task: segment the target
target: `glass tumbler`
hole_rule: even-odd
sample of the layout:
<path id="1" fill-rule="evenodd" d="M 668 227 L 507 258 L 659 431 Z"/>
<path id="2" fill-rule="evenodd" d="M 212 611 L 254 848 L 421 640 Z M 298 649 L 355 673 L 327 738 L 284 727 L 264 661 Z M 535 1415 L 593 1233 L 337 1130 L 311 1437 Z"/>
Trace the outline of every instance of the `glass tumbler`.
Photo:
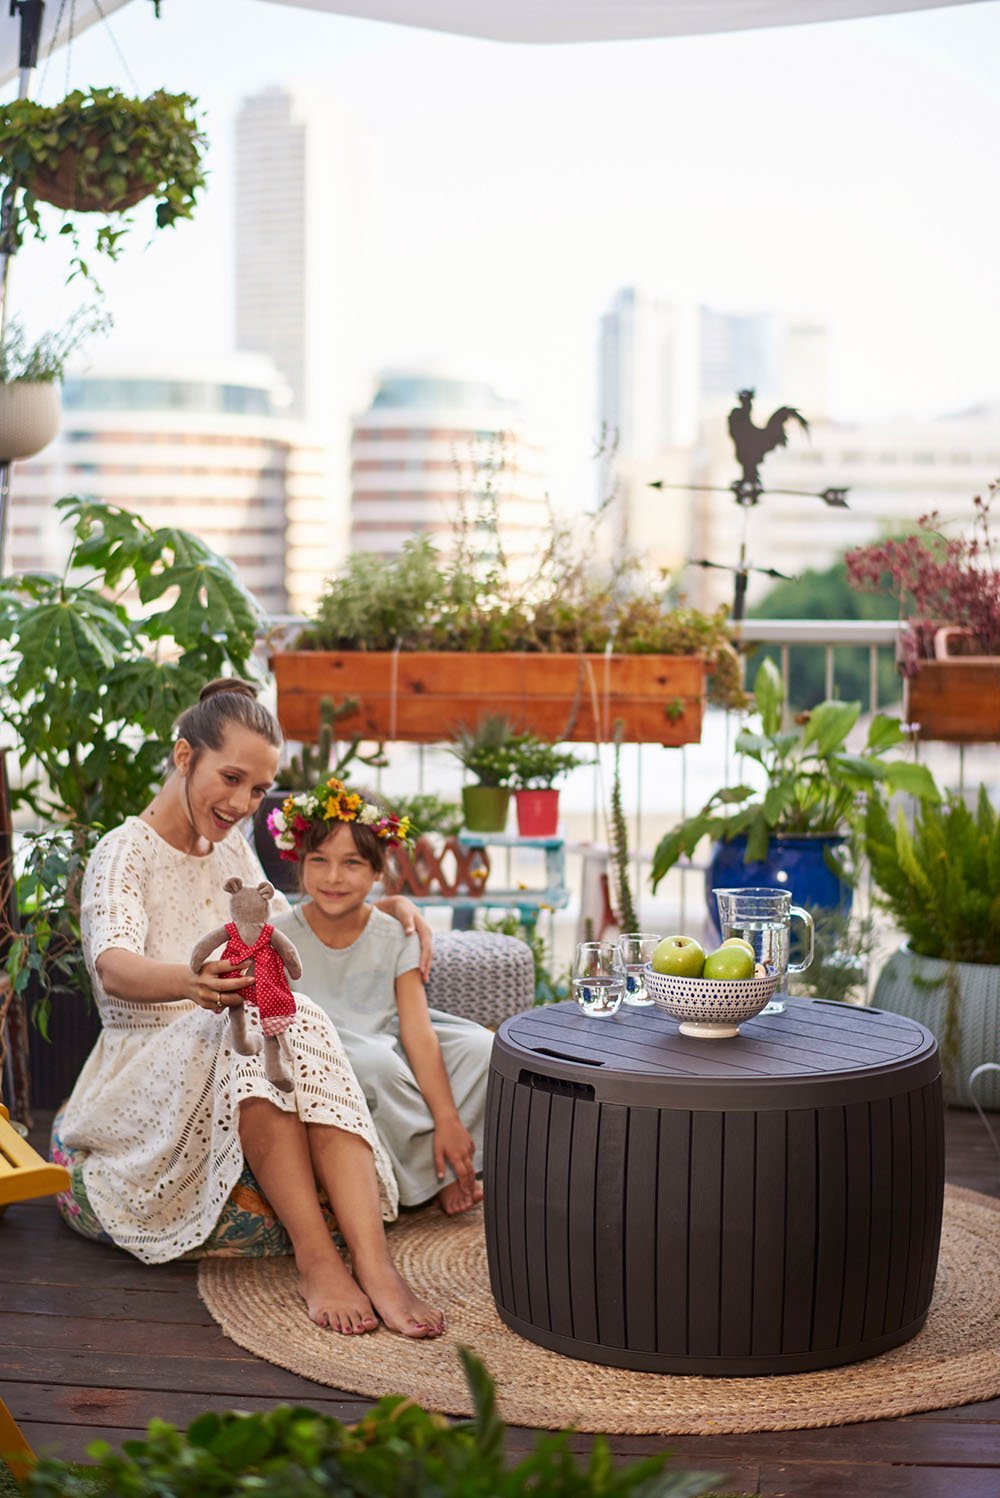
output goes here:
<path id="1" fill-rule="evenodd" d="M 715 889 L 723 940 L 738 937 L 752 945 L 756 962 L 779 973 L 778 987 L 762 1014 L 784 1013 L 787 1004 L 786 974 L 802 972 L 811 964 L 813 957 L 813 920 L 807 911 L 791 904 L 791 894 L 786 890 L 770 887 Z M 794 964 L 789 963 L 791 919 L 800 920 L 805 928 L 806 952 L 804 961 Z"/>
<path id="2" fill-rule="evenodd" d="M 623 1001 L 626 1006 L 639 1007 L 648 1007 L 655 1003 L 645 987 L 644 970 L 660 940 L 659 936 L 649 933 L 633 932 L 620 934 L 618 941 L 618 949 L 625 972 L 625 986 Z"/>
<path id="3" fill-rule="evenodd" d="M 581 1010 L 585 1015 L 604 1018 L 614 1015 L 621 1006 L 625 987 L 625 971 L 616 942 L 585 942 L 577 945 L 572 970 L 573 994 Z"/>

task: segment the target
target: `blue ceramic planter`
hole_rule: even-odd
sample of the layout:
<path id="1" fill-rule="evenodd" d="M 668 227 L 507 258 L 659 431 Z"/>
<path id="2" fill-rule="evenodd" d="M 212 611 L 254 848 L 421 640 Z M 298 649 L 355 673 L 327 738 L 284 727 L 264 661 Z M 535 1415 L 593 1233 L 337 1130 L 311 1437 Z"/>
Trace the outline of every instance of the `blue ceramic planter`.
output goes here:
<path id="1" fill-rule="evenodd" d="M 745 864 L 746 838 L 716 843 L 706 877 L 706 903 L 713 928 L 719 934 L 717 905 L 712 892 L 717 888 L 743 888 L 757 886 L 783 888 L 791 893 L 793 904 L 813 909 L 838 910 L 846 916 L 850 912 L 853 894 L 851 886 L 840 880 L 827 864 L 825 856 L 828 849 L 836 853 L 844 846 L 844 837 L 821 836 L 771 836 L 766 860 Z"/>

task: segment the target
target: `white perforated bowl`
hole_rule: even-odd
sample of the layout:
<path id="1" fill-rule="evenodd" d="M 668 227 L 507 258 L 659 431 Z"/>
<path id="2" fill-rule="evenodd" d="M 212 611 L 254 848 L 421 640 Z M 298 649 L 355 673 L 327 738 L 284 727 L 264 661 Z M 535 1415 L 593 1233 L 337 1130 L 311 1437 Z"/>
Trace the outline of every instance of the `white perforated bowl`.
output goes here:
<path id="1" fill-rule="evenodd" d="M 644 971 L 647 991 L 661 1011 L 678 1020 L 681 1034 L 718 1039 L 737 1036 L 740 1023 L 760 1013 L 772 997 L 778 982 L 778 974 L 744 980 L 717 980 L 679 977 L 657 973 L 648 963 Z"/>

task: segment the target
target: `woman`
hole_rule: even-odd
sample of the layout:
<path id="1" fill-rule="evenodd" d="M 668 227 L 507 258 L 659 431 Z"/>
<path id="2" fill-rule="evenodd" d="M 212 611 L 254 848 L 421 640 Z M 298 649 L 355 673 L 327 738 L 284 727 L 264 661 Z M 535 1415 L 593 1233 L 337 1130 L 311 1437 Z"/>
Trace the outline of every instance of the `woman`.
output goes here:
<path id="1" fill-rule="evenodd" d="M 145 811 L 103 837 L 88 862 L 80 905 L 84 950 L 104 1028 L 66 1106 L 61 1136 L 67 1146 L 90 1152 L 83 1172 L 89 1199 L 112 1240 L 147 1263 L 165 1262 L 206 1241 L 246 1161 L 289 1234 L 309 1315 L 318 1324 L 350 1335 L 374 1330 L 380 1317 L 389 1328 L 415 1338 L 441 1335 L 444 1319 L 402 1280 L 388 1254 L 382 1221 L 396 1216 L 397 1185 L 333 1025 L 312 1001 L 299 994 L 297 1016 L 286 1033 L 294 1059 L 294 1092 L 284 1094 L 267 1080 L 261 1058 L 239 1056 L 233 1049 L 226 1012 L 251 980 L 233 963 L 209 961 L 195 974 L 187 961 L 200 934 L 230 918 L 223 884 L 231 875 L 256 884 L 262 871 L 237 826 L 256 808 L 276 773 L 282 735 L 249 683 L 224 680 L 210 683 L 178 722 L 169 778 Z M 323 1217 L 316 1184 L 323 1186 L 351 1254 L 353 1277 L 339 1256 Z"/>

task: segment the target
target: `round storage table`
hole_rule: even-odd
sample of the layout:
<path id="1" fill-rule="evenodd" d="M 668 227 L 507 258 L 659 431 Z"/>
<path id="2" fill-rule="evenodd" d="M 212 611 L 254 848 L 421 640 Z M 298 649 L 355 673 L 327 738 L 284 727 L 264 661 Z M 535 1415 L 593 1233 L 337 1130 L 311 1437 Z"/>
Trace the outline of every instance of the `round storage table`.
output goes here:
<path id="1" fill-rule="evenodd" d="M 786 1013 L 745 1021 L 737 1038 L 712 1041 L 681 1036 L 676 1022 L 653 1009 L 623 1010 L 610 1019 L 586 1018 L 573 1002 L 536 1008 L 501 1025 L 492 1053 L 485 1140 L 486 1237 L 492 1290 L 501 1317 L 513 1330 L 548 1348 L 600 1363 L 670 1373 L 745 1375 L 813 1370 L 875 1355 L 912 1337 L 924 1323 L 934 1284 L 943 1198 L 943 1123 L 939 1058 L 934 1037 L 918 1023 L 891 1013 L 828 1002 L 791 1000 Z"/>

